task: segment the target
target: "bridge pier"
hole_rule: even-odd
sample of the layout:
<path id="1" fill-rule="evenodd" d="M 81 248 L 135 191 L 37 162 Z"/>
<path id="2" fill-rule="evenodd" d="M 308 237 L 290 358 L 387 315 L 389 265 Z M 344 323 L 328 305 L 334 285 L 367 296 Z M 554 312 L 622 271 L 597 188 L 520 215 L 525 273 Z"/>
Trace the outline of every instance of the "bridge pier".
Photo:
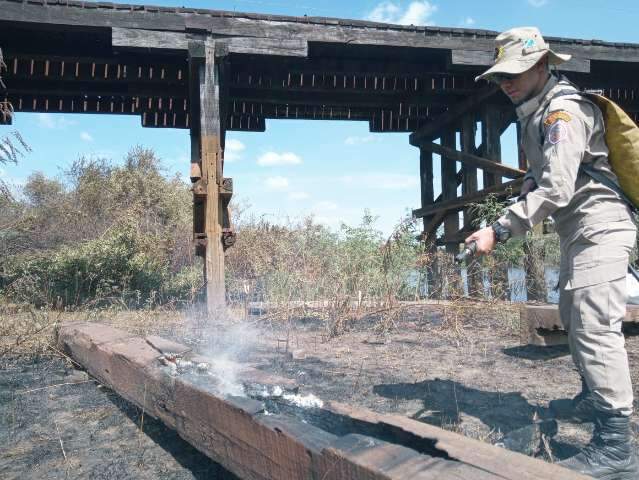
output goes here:
<path id="1" fill-rule="evenodd" d="M 222 61 L 216 59 L 214 43 L 189 42 L 190 90 L 191 176 L 194 205 L 194 241 L 197 254 L 204 258 L 204 271 L 206 302 L 207 312 L 213 313 L 225 305 L 224 260 L 225 241 L 224 232 L 224 224 L 229 223 L 228 204 L 232 190 L 232 181 L 223 178 L 223 160 L 225 129 L 221 121 L 220 78 L 223 70 Z"/>

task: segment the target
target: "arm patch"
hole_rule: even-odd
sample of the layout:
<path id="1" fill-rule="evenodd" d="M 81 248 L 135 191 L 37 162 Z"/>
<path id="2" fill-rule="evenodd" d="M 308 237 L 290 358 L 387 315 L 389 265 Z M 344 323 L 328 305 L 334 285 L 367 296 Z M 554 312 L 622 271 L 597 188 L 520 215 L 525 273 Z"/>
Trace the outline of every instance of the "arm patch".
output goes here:
<path id="1" fill-rule="evenodd" d="M 551 127 L 547 130 L 547 141 L 554 145 L 568 138 L 568 130 L 565 121 L 559 119 L 553 123 Z"/>
<path id="2" fill-rule="evenodd" d="M 565 122 L 568 122 L 572 120 L 571 115 L 567 111 L 563 110 L 559 110 L 552 112 L 548 115 L 544 121 L 544 126 L 549 127 L 556 123 L 557 121 L 561 120 Z"/>

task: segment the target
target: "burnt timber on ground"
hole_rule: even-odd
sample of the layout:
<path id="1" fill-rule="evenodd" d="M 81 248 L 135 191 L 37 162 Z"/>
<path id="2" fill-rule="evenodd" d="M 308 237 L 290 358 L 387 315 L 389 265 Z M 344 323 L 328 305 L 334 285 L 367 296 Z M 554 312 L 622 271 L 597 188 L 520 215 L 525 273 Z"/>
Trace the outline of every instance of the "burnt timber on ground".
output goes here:
<path id="1" fill-rule="evenodd" d="M 58 334 L 58 346 L 87 369 L 89 373 L 152 416 L 161 420 L 198 449 L 240 477 L 250 479 L 390 479 L 394 478 L 479 480 L 498 479 L 527 480 L 552 478 L 569 480 L 585 478 L 562 468 L 399 416 L 383 415 L 333 402 L 317 407 L 284 409 L 277 413 L 267 413 L 268 400 L 241 396 L 223 396 L 215 391 L 215 378 L 196 380 L 189 376 L 173 373 L 159 361 L 177 351 L 193 362 L 212 362 L 216 360 L 189 353 L 186 347 L 156 337 L 142 338 L 101 324 L 74 323 L 61 325 Z M 274 377 L 246 366 L 238 376 L 245 385 L 259 385 L 258 390 L 276 386 L 291 389 L 294 385 L 285 379 Z"/>
<path id="2" fill-rule="evenodd" d="M 563 328 L 560 318 L 558 306 L 545 304 L 539 305 L 524 305 L 520 306 L 520 340 L 523 345 L 529 344 L 541 346 L 560 345 L 568 343 L 566 332 Z M 626 310 L 626 315 L 623 323 L 639 323 L 639 305 L 628 304 Z"/>
<path id="3" fill-rule="evenodd" d="M 226 131 L 265 131 L 267 119 L 295 119 L 367 121 L 372 132 L 409 132 L 409 142 L 420 150 L 421 206 L 412 212 L 423 219 L 425 240 L 444 245 L 453 254 L 472 226 L 469 202 L 481 201 L 489 193 L 504 197 L 519 183 L 502 183 L 502 176 L 517 180 L 527 167 L 525 158 L 517 158 L 518 169 L 502 164 L 501 134 L 515 121 L 513 109 L 504 95 L 473 78 L 493 62 L 495 31 L 469 29 L 394 25 L 364 21 L 318 17 L 295 17 L 197 9 L 60 0 L 0 0 L 0 44 L 6 65 L 1 65 L 0 102 L 10 102 L 15 112 L 80 113 L 139 116 L 144 127 L 189 129 L 191 133 L 191 179 L 194 184 L 194 242 L 197 253 L 205 258 L 208 307 L 212 311 L 224 300 L 224 249 L 232 245 L 234 237 L 227 210 L 229 195 L 224 186 L 224 148 Z M 635 120 L 639 120 L 639 44 L 548 37 L 555 50 L 573 55 L 573 59 L 562 66 L 562 72 L 583 88 L 598 89 L 621 105 Z M 441 196 L 434 198 L 433 154 L 441 157 Z M 474 131 L 481 132 L 481 144 L 475 146 Z M 444 235 L 437 240 L 437 229 L 444 223 Z M 2 117 L 0 123 L 11 123 L 11 117 Z"/>

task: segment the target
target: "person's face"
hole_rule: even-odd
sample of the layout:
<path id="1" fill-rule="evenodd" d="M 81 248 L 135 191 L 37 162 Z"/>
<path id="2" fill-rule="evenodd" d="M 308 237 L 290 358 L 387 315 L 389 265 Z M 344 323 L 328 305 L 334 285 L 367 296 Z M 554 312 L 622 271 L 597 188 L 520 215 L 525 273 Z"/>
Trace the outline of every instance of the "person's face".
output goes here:
<path id="1" fill-rule="evenodd" d="M 542 90 L 547 80 L 548 72 L 544 61 L 542 61 L 523 73 L 518 75 L 505 75 L 503 74 L 497 75 L 493 81 L 498 84 L 501 89 L 515 105 L 519 105 L 532 98 Z"/>

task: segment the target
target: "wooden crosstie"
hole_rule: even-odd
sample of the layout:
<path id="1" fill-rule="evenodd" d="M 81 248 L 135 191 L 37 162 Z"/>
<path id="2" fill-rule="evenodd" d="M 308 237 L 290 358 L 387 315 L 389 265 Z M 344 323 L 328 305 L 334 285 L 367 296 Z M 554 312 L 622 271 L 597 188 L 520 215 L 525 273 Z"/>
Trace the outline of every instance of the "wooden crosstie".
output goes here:
<path id="1" fill-rule="evenodd" d="M 502 163 L 501 135 L 515 120 L 513 108 L 502 94 L 483 83 L 475 83 L 473 78 L 493 62 L 495 31 L 392 25 L 364 21 L 316 17 L 291 17 L 196 9 L 57 0 L 0 0 L 0 42 L 5 67 L 1 73 L 0 102 L 9 102 L 17 112 L 83 113 L 139 116 L 143 127 L 189 129 L 191 133 L 191 176 L 194 198 L 194 242 L 198 253 L 205 257 L 208 307 L 212 310 L 224 302 L 224 250 L 234 242 L 227 209 L 232 192 L 232 180 L 224 177 L 224 148 L 226 131 L 265 131 L 267 119 L 343 120 L 368 121 L 371 132 L 409 132 L 409 142 L 420 150 L 421 206 L 413 212 L 424 221 L 424 235 L 432 240 L 442 222 L 445 234 L 436 241 L 454 252 L 472 226 L 468 205 L 492 193 L 503 196 L 517 189 L 527 162 L 519 157 L 516 169 Z M 638 121 L 639 106 L 639 45 L 563 38 L 547 38 L 555 50 L 574 55 L 562 68 L 571 80 L 584 87 L 600 89 Z M 434 154 L 441 158 L 441 195 L 435 198 Z M 0 116 L 0 123 L 11 123 L 10 116 Z"/>

